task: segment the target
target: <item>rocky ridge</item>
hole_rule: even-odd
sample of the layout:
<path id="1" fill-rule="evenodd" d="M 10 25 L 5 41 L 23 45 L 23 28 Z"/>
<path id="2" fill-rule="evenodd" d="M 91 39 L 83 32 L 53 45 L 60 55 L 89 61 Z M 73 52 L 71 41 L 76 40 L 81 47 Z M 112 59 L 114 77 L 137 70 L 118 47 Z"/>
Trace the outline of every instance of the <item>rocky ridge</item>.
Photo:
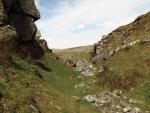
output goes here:
<path id="1" fill-rule="evenodd" d="M 94 47 L 92 52 L 93 60 L 94 63 L 103 62 L 103 60 L 107 60 L 108 59 L 115 53 L 121 50 L 125 49 L 129 47 L 129 48 L 138 43 L 145 41 L 148 43 L 149 43 L 149 38 L 150 26 L 149 28 L 150 23 L 149 20 L 150 16 L 150 12 L 149 12 L 145 14 L 141 16 L 140 16 L 133 22 L 127 25 L 123 26 L 120 27 L 113 31 L 107 35 L 104 35 L 100 41 L 98 43 L 94 44 Z"/>
<path id="2" fill-rule="evenodd" d="M 115 49 L 116 50 L 111 49 L 111 46 L 110 49 L 107 50 L 101 53 L 100 53 L 93 57 L 92 61 L 95 62 L 98 60 L 100 61 L 98 62 L 110 59 L 111 57 L 119 51 L 122 51 L 126 49 L 129 49 L 133 46 L 137 44 L 141 44 L 150 43 L 150 38 L 142 38 L 144 39 L 139 39 L 129 43 L 123 45 Z M 102 47 L 103 46 L 102 42 L 103 43 L 102 41 L 101 44 L 98 46 Z"/>

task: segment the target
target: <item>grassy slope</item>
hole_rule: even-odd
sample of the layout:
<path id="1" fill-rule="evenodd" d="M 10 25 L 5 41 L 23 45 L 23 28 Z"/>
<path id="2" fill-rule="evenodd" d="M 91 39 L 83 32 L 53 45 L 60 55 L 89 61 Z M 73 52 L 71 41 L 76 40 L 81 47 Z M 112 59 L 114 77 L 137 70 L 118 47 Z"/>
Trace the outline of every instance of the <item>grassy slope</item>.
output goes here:
<path id="1" fill-rule="evenodd" d="M 52 51 L 56 54 L 58 54 L 56 55 L 64 59 L 65 60 L 71 58 L 69 59 L 79 60 L 83 60 L 90 61 L 91 58 L 90 53 L 93 48 L 94 47 L 90 45 L 88 46 L 83 46 L 74 48 L 64 49 L 55 49 Z"/>
<path id="2" fill-rule="evenodd" d="M 12 65 L 8 67 L 1 65 L 0 66 L 0 95 L 1 99 L 0 103 L 0 107 L 1 113 L 4 109 L 7 113 L 32 113 L 33 111 L 31 108 L 31 104 L 36 102 L 32 102 L 34 98 L 36 101 L 37 106 L 40 106 L 41 110 L 45 113 L 86 113 L 99 113 L 99 111 L 95 108 L 84 102 L 78 101 L 80 102 L 74 101 L 76 100 L 71 97 L 73 96 L 77 96 L 82 97 L 84 94 L 78 89 L 74 89 L 74 85 L 78 82 L 77 77 L 77 73 L 74 72 L 69 68 L 62 62 L 56 60 L 54 55 L 50 53 L 47 53 L 42 59 L 38 61 L 41 62 L 47 67 L 51 69 L 51 71 L 46 70 L 40 66 L 38 66 L 33 63 L 26 60 L 23 60 L 19 58 L 14 58 L 13 67 Z M 39 73 L 42 75 L 43 79 L 42 79 L 38 77 Z"/>
<path id="3" fill-rule="evenodd" d="M 105 62 L 105 66 L 106 68 L 111 70 L 105 72 L 105 74 L 100 76 L 100 82 L 105 85 L 112 88 L 121 88 L 126 89 L 131 88 L 133 89 L 125 91 L 128 96 L 133 98 L 137 98 L 138 100 L 142 100 L 144 103 L 140 107 L 143 109 L 150 111 L 150 50 L 150 44 L 138 44 L 127 50 L 121 51 L 113 56 L 111 59 Z M 106 77 L 101 77 L 104 76 Z M 107 78 L 107 82 L 106 80 Z"/>
<path id="4" fill-rule="evenodd" d="M 112 58 L 97 65 L 100 66 L 104 65 L 105 69 L 105 71 L 99 75 L 99 82 L 100 84 L 113 89 L 116 88 L 125 89 L 126 94 L 131 97 L 139 99 L 145 102 L 143 104 L 142 106 L 139 106 L 143 109 L 150 111 L 150 43 L 146 43 L 148 44 L 138 44 L 125 50 L 117 52 Z M 128 25 L 120 27 L 111 33 L 109 34 L 107 38 L 102 40 L 107 40 L 106 45 L 104 48 L 104 52 L 108 47 L 116 48 L 121 45 L 122 41 L 122 36 L 120 33 L 120 31 L 125 33 L 128 37 L 127 38 L 127 42 L 131 42 L 135 40 L 146 38 L 150 37 L 150 20 L 149 22 L 150 16 L 150 12 L 146 13 L 148 14 L 142 16 L 138 18 L 132 23 Z"/>

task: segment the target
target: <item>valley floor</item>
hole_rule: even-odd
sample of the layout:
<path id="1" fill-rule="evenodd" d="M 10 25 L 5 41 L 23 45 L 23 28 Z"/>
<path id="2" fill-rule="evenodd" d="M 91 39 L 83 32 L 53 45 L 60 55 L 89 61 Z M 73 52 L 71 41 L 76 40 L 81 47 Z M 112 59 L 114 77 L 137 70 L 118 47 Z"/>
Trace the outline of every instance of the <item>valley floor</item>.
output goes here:
<path id="1" fill-rule="evenodd" d="M 106 101 L 104 98 L 107 97 L 106 99 L 111 99 L 107 95 L 108 93 L 113 94 L 112 92 L 96 83 L 97 78 L 98 80 L 97 76 L 84 76 L 79 73 L 74 71 L 71 67 L 66 66 L 66 64 L 62 61 L 57 59 L 55 55 L 51 53 L 47 53 L 42 59 L 35 61 L 22 59 L 15 56 L 10 63 L 4 65 L 0 64 L 0 100 L 1 98 L 0 105 L 0 112 L 5 113 L 31 113 L 35 112 L 36 113 L 104 113 L 105 107 L 96 106 L 96 102 L 98 99 L 98 102 Z M 149 95 L 149 92 L 142 92 L 142 90 L 138 90 L 139 86 L 137 89 L 130 91 L 123 91 L 122 97 L 128 97 L 128 101 L 136 99 L 141 102 L 143 102 L 142 105 L 138 102 L 134 104 L 135 107 L 147 112 L 150 111 L 149 107 L 150 103 L 147 98 L 147 103 L 145 100 L 145 94 Z M 103 98 L 100 97 L 97 96 L 96 100 L 90 101 L 86 98 L 89 94 L 90 98 L 94 95 L 103 95 Z M 149 88 L 150 84 L 147 83 L 147 86 L 143 87 L 145 88 Z M 105 95 L 106 90 L 109 92 Z M 145 91 L 149 91 L 148 89 Z M 124 106 L 127 107 L 129 106 Z"/>

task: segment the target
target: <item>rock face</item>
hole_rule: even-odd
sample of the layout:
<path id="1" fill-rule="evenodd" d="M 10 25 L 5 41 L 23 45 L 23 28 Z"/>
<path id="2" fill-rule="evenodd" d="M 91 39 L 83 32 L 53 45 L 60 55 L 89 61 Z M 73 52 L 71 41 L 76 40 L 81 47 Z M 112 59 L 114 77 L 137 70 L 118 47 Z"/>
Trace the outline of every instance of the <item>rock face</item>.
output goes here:
<path id="1" fill-rule="evenodd" d="M 14 27 L 19 35 L 19 38 L 23 40 L 24 41 L 30 41 L 34 39 L 35 37 L 35 36 L 37 29 L 35 23 L 34 25 L 34 21 L 38 20 L 40 17 L 39 12 L 36 7 L 34 1 L 35 0 L 10 0 L 12 1 L 8 0 L 4 0 L 4 2 L 6 9 L 9 19 L 9 21 L 10 25 Z"/>
<path id="2" fill-rule="evenodd" d="M 42 40 L 40 41 L 39 31 L 38 31 L 36 26 L 34 22 L 40 18 L 40 14 L 35 5 L 34 0 L 0 0 L 0 44 L 1 42 L 0 47 L 1 49 L 0 52 L 3 54 L 1 51 L 10 52 L 15 52 L 19 54 L 24 57 L 38 58 L 44 55 L 44 51 L 46 47 L 44 49 L 42 46 L 41 42 L 43 42 Z M 46 40 L 44 43 L 45 47 L 47 45 Z M 11 49 L 15 47 L 14 51 Z M 7 50 L 5 49 L 3 48 L 7 48 Z"/>
<path id="3" fill-rule="evenodd" d="M 4 0 L 4 1 L 6 8 L 7 12 L 11 13 L 15 12 L 13 13 L 18 13 L 30 16 L 35 20 L 38 20 L 40 17 L 39 11 L 37 9 L 35 5 L 34 0 Z"/>

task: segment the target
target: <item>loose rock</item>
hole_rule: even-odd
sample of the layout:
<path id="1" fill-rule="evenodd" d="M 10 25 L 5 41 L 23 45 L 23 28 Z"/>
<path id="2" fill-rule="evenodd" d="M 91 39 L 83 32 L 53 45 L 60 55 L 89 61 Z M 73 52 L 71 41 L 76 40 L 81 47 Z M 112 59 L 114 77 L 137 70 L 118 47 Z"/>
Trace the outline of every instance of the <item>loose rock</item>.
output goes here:
<path id="1" fill-rule="evenodd" d="M 136 103 L 131 103 L 130 101 L 132 100 L 128 98 L 129 97 L 124 96 L 121 90 L 114 90 L 113 92 L 107 91 L 105 91 L 99 94 L 95 95 L 88 95 L 83 98 L 83 99 L 87 101 L 95 106 L 99 107 L 102 112 L 103 113 L 146 113 L 142 111 L 139 109 L 141 108 L 135 107 L 134 108 L 135 104 Z M 136 101 L 134 98 L 134 102 Z"/>

